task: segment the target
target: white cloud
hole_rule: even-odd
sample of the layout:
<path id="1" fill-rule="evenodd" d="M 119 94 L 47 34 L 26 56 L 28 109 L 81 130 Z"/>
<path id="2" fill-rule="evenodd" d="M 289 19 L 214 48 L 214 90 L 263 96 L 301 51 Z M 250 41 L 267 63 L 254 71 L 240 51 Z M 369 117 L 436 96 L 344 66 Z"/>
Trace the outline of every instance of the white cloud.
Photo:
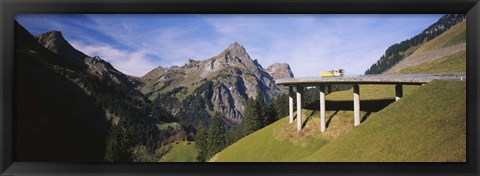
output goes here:
<path id="1" fill-rule="evenodd" d="M 94 27 L 96 29 L 137 51 L 137 55 L 148 53 L 158 56 L 163 60 L 154 63 L 162 66 L 183 65 L 189 59 L 203 60 L 215 56 L 233 42 L 239 42 L 245 47 L 253 59 L 258 59 L 264 68 L 275 62 L 289 63 L 296 76 L 311 76 L 316 75 L 321 71 L 330 70 L 334 68 L 344 68 L 348 74 L 361 74 L 378 60 L 388 46 L 413 36 L 412 31 L 424 28 L 412 25 L 412 19 L 416 24 L 423 22 L 427 27 L 431 19 L 414 18 L 406 16 L 362 15 L 326 15 L 321 18 L 311 15 L 196 15 L 212 28 L 215 37 L 205 39 L 198 33 L 198 26 L 191 24 L 174 25 L 138 30 L 140 26 L 122 21 L 121 25 L 114 23 L 106 18 L 91 17 L 99 23 L 103 25 Z M 128 70 L 126 66 L 121 66 L 120 59 L 114 59 L 112 64 L 120 69 Z M 123 54 L 133 59 L 133 53 L 127 53 L 123 50 Z M 152 64 L 145 59 L 137 59 L 144 61 L 144 65 Z M 127 66 L 132 60 L 123 60 Z M 110 56 L 116 53 L 109 48 Z M 200 29 L 204 33 L 207 29 Z M 135 73 L 140 74 L 140 70 Z"/>
<path id="2" fill-rule="evenodd" d="M 129 75 L 138 76 L 142 76 L 149 71 L 155 68 L 156 64 L 151 62 L 147 58 L 147 53 L 145 50 L 141 50 L 130 52 L 123 50 L 117 49 L 105 44 L 89 45 L 84 45 L 76 41 L 72 41 L 71 44 L 77 49 L 81 51 L 90 56 L 98 56 L 112 64 L 115 68 L 124 73 Z"/>
<path id="3" fill-rule="evenodd" d="M 361 74 L 380 58 L 388 46 L 409 38 L 420 32 L 438 19 L 442 15 L 386 15 L 382 14 L 372 15 L 308 15 L 296 15 L 292 14 L 280 15 L 206 15 L 95 15 L 84 15 L 85 19 L 78 21 L 70 21 L 66 18 L 55 20 L 58 16 L 26 16 L 21 20 L 34 27 L 35 31 L 42 32 L 53 29 L 62 30 L 68 41 L 75 40 L 74 47 L 91 56 L 98 55 L 109 62 L 121 71 L 132 75 L 141 76 L 157 66 L 168 67 L 174 65 L 183 65 L 190 59 L 203 60 L 217 55 L 231 43 L 238 42 L 244 46 L 253 59 L 258 59 L 262 66 L 266 67 L 276 62 L 289 63 L 295 76 L 318 76 L 318 72 L 335 68 L 344 68 L 347 74 Z"/>

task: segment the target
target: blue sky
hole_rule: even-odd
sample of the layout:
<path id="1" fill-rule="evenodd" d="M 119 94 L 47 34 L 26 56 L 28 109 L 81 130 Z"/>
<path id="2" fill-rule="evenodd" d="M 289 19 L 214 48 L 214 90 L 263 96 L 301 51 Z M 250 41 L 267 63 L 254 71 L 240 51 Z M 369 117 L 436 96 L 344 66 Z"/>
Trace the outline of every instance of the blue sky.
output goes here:
<path id="1" fill-rule="evenodd" d="M 62 31 L 65 38 L 77 49 L 91 56 L 98 56 L 110 62 L 115 68 L 129 75 L 141 76 L 158 66 L 167 67 L 175 65 L 184 65 L 189 59 L 204 60 L 217 55 L 232 43 L 237 42 L 244 46 L 251 57 L 258 60 L 261 65 L 265 68 L 276 62 L 288 63 L 296 76 L 316 76 L 321 71 L 326 71 L 335 68 L 343 68 L 347 75 L 354 75 L 361 74 L 381 57 L 389 46 L 414 36 L 441 18 L 442 14 L 414 15 L 410 14 L 400 15 L 386 15 L 382 14 L 370 15 L 299 15 L 198 15 L 190 14 L 168 15 L 164 14 L 152 15 L 143 15 L 69 14 L 55 15 L 24 14 L 16 16 L 16 20 L 34 35 L 54 30 Z"/>

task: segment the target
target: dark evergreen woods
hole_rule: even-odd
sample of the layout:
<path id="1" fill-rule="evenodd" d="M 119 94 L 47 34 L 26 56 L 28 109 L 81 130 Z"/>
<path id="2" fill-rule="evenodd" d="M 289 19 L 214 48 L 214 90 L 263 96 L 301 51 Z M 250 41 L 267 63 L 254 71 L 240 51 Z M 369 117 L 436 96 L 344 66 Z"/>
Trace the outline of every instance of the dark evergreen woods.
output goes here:
<path id="1" fill-rule="evenodd" d="M 388 48 L 383 56 L 374 64 L 370 68 L 366 70 L 365 74 L 378 74 L 382 73 L 390 68 L 399 62 L 404 58 L 409 56 L 414 51 L 406 52 L 406 51 L 419 45 L 423 43 L 427 42 L 436 37 L 440 35 L 444 32 L 451 28 L 451 27 L 465 19 L 465 14 L 447 14 L 441 18 L 435 23 L 431 25 L 421 33 L 407 40 L 392 45 Z"/>
<path id="2" fill-rule="evenodd" d="M 241 124 L 227 131 L 225 125 L 225 123 L 222 119 L 221 114 L 217 113 L 213 116 L 209 125 L 202 123 L 198 126 L 196 134 L 196 142 L 199 149 L 199 154 L 197 157 L 197 161 L 207 161 L 217 153 L 244 137 L 288 115 L 288 104 L 288 95 L 282 94 L 274 98 L 270 103 L 266 103 L 262 95 L 259 92 L 255 98 L 250 97 L 248 100 L 243 114 L 244 118 Z"/>

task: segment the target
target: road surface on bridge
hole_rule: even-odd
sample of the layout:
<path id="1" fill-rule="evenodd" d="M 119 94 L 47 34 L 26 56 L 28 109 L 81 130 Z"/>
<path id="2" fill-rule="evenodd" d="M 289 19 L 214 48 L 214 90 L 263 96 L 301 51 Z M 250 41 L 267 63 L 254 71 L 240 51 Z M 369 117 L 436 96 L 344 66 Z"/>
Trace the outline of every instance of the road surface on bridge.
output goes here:
<path id="1" fill-rule="evenodd" d="M 434 80 L 457 80 L 461 81 L 466 80 L 466 73 L 452 73 L 450 74 L 384 74 L 361 75 L 353 76 L 349 75 L 345 76 L 341 76 L 321 77 L 320 76 L 314 77 L 283 78 L 275 81 L 277 85 L 292 86 L 310 86 L 325 84 L 424 84 L 430 82 Z"/>

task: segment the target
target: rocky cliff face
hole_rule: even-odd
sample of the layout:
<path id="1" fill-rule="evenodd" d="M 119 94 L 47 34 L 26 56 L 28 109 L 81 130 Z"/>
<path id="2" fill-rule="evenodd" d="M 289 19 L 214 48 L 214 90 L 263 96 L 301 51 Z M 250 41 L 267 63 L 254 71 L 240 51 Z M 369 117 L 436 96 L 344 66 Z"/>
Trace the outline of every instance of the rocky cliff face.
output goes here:
<path id="1" fill-rule="evenodd" d="M 176 110 L 172 114 L 178 118 L 182 118 L 181 111 L 189 111 L 186 107 L 182 107 L 182 102 L 189 96 L 200 96 L 211 104 L 211 106 L 205 106 L 205 110 L 211 114 L 216 111 L 223 115 L 234 125 L 240 123 L 243 117 L 242 115 L 247 99 L 256 96 L 259 91 L 267 102 L 284 90 L 274 84 L 274 78 L 283 77 L 292 77 L 293 75 L 288 64 L 274 64 L 266 70 L 259 64 L 257 60 L 252 60 L 244 47 L 238 43 L 235 42 L 219 54 L 209 59 L 201 61 L 191 60 L 182 67 L 175 66 L 167 68 L 159 67 L 149 72 L 141 78 L 146 84 L 141 90 L 152 99 L 156 99 L 160 95 L 170 94 L 174 91 L 172 97 L 178 101 L 175 106 L 171 104 L 169 109 Z M 211 91 L 210 93 L 203 92 L 197 93 L 196 89 L 206 82 L 212 82 Z M 169 103 L 163 100 L 164 105 Z M 178 88 L 182 89 L 180 92 Z"/>
<path id="2" fill-rule="evenodd" d="M 69 62 L 69 64 L 98 77 L 102 79 L 108 79 L 118 84 L 122 84 L 129 87 L 135 88 L 139 86 L 140 82 L 133 77 L 128 76 L 117 70 L 109 63 L 97 56 L 91 57 L 76 49 L 66 40 L 60 31 L 51 31 L 42 34 L 36 37 L 39 43 L 49 50 L 58 55 L 62 57 Z"/>
<path id="3" fill-rule="evenodd" d="M 67 42 L 60 31 L 50 31 L 37 36 L 38 42 L 46 48 L 54 53 L 55 53 L 69 61 L 72 65 L 82 68 L 85 68 L 85 64 L 84 64 L 83 60 L 88 57 L 88 56 L 81 52 L 77 50 Z"/>
<path id="4" fill-rule="evenodd" d="M 268 67 L 267 67 L 265 71 L 269 73 L 276 81 L 276 79 L 285 78 L 290 78 L 294 77 L 294 76 L 288 64 L 284 63 L 275 63 Z"/>
<path id="5" fill-rule="evenodd" d="M 108 62 L 97 56 L 91 57 L 76 49 L 66 40 L 60 31 L 52 31 L 41 34 L 33 39 L 37 41 L 37 45 L 39 44 L 49 51 L 58 56 L 54 57 L 47 57 L 53 59 L 46 64 L 51 65 L 56 65 L 56 72 L 64 76 L 80 88 L 89 96 L 96 98 L 123 91 L 123 92 L 117 94 L 130 94 L 128 95 L 122 95 L 133 99 L 143 106 L 145 106 L 149 103 L 142 94 L 138 91 L 143 83 L 138 78 L 126 75 L 116 69 Z M 107 108 L 104 108 L 107 115 L 108 120 L 114 124 L 118 123 L 119 116 Z M 65 63 L 60 65 L 59 63 Z M 116 98 L 121 99 L 118 96 Z"/>

